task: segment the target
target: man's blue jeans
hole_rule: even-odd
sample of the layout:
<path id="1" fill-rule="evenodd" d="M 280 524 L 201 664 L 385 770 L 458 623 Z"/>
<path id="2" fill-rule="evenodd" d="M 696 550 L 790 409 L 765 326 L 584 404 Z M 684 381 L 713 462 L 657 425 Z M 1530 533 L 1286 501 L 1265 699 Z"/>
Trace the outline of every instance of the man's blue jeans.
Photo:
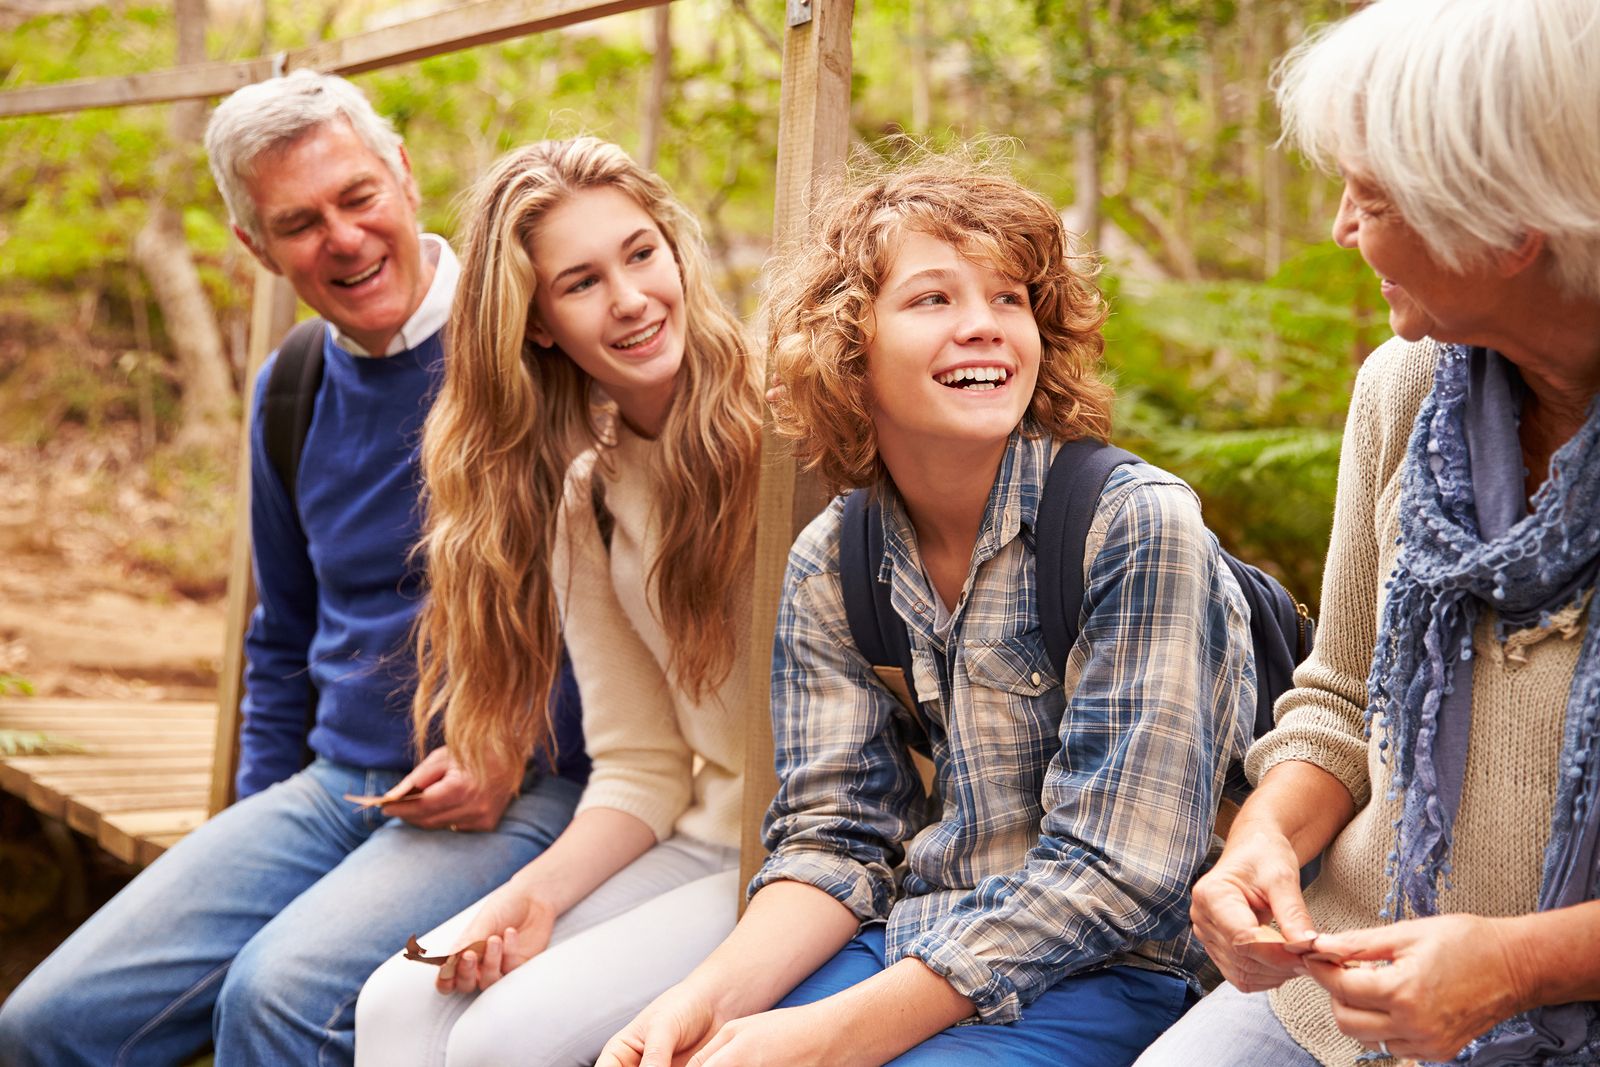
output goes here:
<path id="1" fill-rule="evenodd" d="M 318 760 L 305 771 L 225 810 L 170 849 L 70 937 L 0 1007 L 0 1065 L 7 1067 L 177 1065 L 215 1040 L 217 1066 L 347 1064 L 353 1060 L 353 1010 L 363 981 L 413 933 L 424 933 L 480 898 L 545 849 L 568 823 L 582 788 L 558 777 L 539 780 L 511 803 L 494 833 L 422 831 L 374 811 L 358 812 L 341 795 L 382 793 L 400 779 L 401 772 L 369 771 Z"/>

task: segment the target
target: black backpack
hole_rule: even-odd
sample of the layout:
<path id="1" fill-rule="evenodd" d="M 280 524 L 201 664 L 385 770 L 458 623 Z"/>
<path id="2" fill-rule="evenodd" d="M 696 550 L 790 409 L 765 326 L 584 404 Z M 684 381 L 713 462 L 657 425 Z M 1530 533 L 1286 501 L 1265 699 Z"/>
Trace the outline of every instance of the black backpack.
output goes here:
<path id="1" fill-rule="evenodd" d="M 1051 464 L 1034 525 L 1039 618 L 1048 659 L 1060 677 L 1076 637 L 1084 593 L 1084 548 L 1094 512 L 1107 479 L 1118 466 L 1142 461 L 1136 455 L 1090 438 L 1064 442 Z M 920 724 L 921 720 L 912 674 L 909 634 L 891 605 L 890 586 L 877 579 L 883 554 L 881 504 L 871 499 L 870 490 L 856 489 L 846 497 L 840 543 L 841 585 L 852 638 L 877 675 Z M 1292 684 L 1292 671 L 1311 649 L 1315 624 L 1309 613 L 1276 579 L 1223 551 L 1222 556 L 1244 594 L 1248 606 L 1258 684 L 1254 733 L 1257 738 L 1273 727 L 1273 703 Z"/>
<path id="2" fill-rule="evenodd" d="M 320 318 L 312 318 L 294 326 L 282 341 L 268 382 L 262 410 L 264 444 L 269 462 L 280 478 L 294 506 L 293 511 L 298 525 L 297 471 L 314 411 L 317 393 L 323 376 L 323 347 L 326 325 Z"/>

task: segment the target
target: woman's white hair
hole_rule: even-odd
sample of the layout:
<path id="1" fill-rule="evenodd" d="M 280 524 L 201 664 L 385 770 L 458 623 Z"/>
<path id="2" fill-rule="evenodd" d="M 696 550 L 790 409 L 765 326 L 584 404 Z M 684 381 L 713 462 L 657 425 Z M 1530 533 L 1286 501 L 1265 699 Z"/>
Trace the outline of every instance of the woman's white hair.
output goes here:
<path id="1" fill-rule="evenodd" d="M 223 197 L 232 224 L 238 227 L 259 247 L 262 242 L 259 215 L 245 183 L 254 176 L 255 163 L 263 153 L 294 142 L 316 128 L 342 119 L 403 185 L 407 176 L 401 154 L 401 139 L 387 120 L 377 114 L 362 92 L 344 78 L 304 69 L 239 89 L 220 104 L 211 117 L 205 135 L 205 145 L 214 178 Z"/>
<path id="2" fill-rule="evenodd" d="M 1575 296 L 1600 301 L 1600 0 L 1378 0 L 1360 12 L 1312 34 L 1285 57 L 1275 76 L 1285 138 L 1326 171 L 1342 160 L 1365 171 L 1438 260 L 1453 270 L 1481 265 L 1492 252 L 1518 248 L 1531 231 L 1545 234 L 1558 285 Z"/>

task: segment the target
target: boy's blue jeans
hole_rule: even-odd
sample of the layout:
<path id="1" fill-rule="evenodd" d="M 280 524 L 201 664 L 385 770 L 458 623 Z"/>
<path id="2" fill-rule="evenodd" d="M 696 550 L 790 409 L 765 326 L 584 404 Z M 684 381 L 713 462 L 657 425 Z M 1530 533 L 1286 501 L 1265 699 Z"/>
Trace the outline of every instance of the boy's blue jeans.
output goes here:
<path id="1" fill-rule="evenodd" d="M 973 1067 L 978 1064 L 1011 1067 L 1128 1067 L 1145 1047 L 1181 1016 L 1192 1000 L 1186 981 L 1174 976 L 1123 966 L 1068 976 L 1044 992 L 1024 1010 L 1020 1021 L 1002 1025 L 966 1025 L 947 1028 L 889 1063 L 888 1067 Z M 868 927 L 778 1004 L 779 1008 L 815 1002 L 876 975 L 886 967 L 882 926 Z"/>
<path id="2" fill-rule="evenodd" d="M 85 923 L 0 1006 L 0 1066 L 9 1067 L 180 1065 L 215 1037 L 217 1066 L 347 1064 L 353 1059 L 353 1015 L 362 982 L 413 933 L 426 932 L 483 896 L 547 847 L 570 819 L 582 787 L 560 778 L 541 778 L 510 803 L 496 831 L 489 834 L 420 830 L 372 811 L 358 812 L 341 795 L 383 793 L 404 773 L 365 770 L 319 760 L 297 775 L 225 810 L 176 844 Z"/>

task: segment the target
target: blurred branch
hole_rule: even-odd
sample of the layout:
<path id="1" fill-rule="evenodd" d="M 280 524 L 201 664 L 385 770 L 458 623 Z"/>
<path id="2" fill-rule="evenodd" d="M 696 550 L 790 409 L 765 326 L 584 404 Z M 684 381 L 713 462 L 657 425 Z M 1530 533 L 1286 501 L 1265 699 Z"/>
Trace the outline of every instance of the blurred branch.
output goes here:
<path id="1" fill-rule="evenodd" d="M 18 19 L 23 20 L 39 17 L 50 17 L 76 14 L 112 6 L 105 0 L 0 0 L 0 20 Z"/>
<path id="2" fill-rule="evenodd" d="M 783 54 L 783 49 L 780 43 L 754 15 L 749 9 L 747 0 L 731 0 L 732 7 L 746 22 L 754 31 L 762 42 L 774 56 L 781 58 Z"/>

